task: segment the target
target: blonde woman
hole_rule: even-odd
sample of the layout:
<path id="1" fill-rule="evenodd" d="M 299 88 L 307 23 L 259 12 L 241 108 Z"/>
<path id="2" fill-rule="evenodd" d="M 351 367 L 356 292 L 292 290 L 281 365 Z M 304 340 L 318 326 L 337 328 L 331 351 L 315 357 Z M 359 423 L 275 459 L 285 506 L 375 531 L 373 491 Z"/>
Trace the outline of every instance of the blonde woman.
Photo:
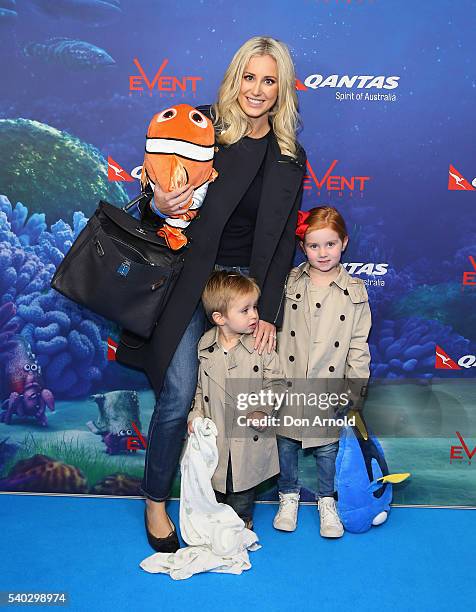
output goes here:
<path id="1" fill-rule="evenodd" d="M 284 284 L 293 260 L 297 214 L 302 198 L 302 185 L 306 156 L 295 137 L 299 121 L 293 64 L 286 45 L 270 37 L 254 37 L 243 44 L 235 54 L 226 72 L 215 105 L 198 108 L 206 120 L 214 123 L 216 133 L 215 166 L 220 177 L 210 185 L 200 213 L 187 233 L 191 246 L 186 252 L 183 271 L 151 338 L 147 342 L 124 331 L 116 356 L 119 362 L 145 370 L 156 394 L 157 402 L 150 422 L 144 476 L 141 489 L 146 498 L 145 523 L 149 543 L 156 551 L 173 552 L 180 548 L 175 527 L 166 513 L 165 502 L 169 496 L 184 440 L 188 412 L 195 393 L 198 365 L 197 344 L 207 325 L 200 298 L 209 275 L 215 269 L 235 270 L 254 278 L 260 287 L 259 313 L 260 319 L 254 333 L 254 350 L 271 352 L 276 346 L 276 328 L 282 321 Z M 186 212 L 182 207 L 189 199 L 194 187 L 187 186 L 169 193 L 163 192 L 156 186 L 153 205 L 165 216 Z M 157 219 L 148 207 L 142 218 Z"/>

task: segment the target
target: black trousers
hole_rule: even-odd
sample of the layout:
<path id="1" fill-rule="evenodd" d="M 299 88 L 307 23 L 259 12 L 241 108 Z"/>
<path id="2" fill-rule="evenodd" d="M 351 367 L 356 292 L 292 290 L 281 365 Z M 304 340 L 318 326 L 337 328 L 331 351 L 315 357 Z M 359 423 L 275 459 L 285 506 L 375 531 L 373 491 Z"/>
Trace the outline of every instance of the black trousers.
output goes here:
<path id="1" fill-rule="evenodd" d="M 238 515 L 245 523 L 251 520 L 253 516 L 253 514 L 256 486 L 244 491 L 236 492 L 233 491 L 232 465 L 231 460 L 231 456 L 229 456 L 228 462 L 226 486 L 226 493 L 215 491 L 216 500 L 220 503 L 224 503 L 232 507 Z"/>

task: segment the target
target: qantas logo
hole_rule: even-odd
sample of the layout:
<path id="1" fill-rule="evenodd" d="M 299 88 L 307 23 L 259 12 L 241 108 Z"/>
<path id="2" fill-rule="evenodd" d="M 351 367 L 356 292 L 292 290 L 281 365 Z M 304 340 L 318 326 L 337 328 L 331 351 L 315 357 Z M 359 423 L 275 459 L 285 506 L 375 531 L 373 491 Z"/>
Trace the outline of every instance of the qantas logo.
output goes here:
<path id="1" fill-rule="evenodd" d="M 436 345 L 435 367 L 436 369 L 455 370 L 468 369 L 472 367 L 476 367 L 476 356 L 468 354 L 463 356 L 459 358 L 457 363 L 438 345 Z"/>
<path id="2" fill-rule="evenodd" d="M 473 186 L 450 164 L 449 168 L 448 189 L 451 190 L 461 190 L 472 191 L 476 190 L 476 177 L 473 181 Z"/>
<path id="3" fill-rule="evenodd" d="M 435 367 L 436 369 L 459 370 L 461 369 L 447 353 L 438 345 L 436 345 L 436 354 Z"/>
<path id="4" fill-rule="evenodd" d="M 343 88 L 350 89 L 354 88 L 361 89 L 372 89 L 370 88 L 390 90 L 398 88 L 400 76 L 392 76 L 354 75 L 355 76 L 333 74 L 326 77 L 320 74 L 311 74 L 305 78 L 303 82 L 296 78 L 296 89 L 301 90 L 324 88 Z"/>
<path id="5" fill-rule="evenodd" d="M 339 161 L 334 159 L 330 165 L 322 176 L 318 177 L 311 164 L 308 159 L 307 164 L 307 172 L 303 180 L 303 186 L 305 190 L 312 191 L 316 191 L 319 196 L 322 190 L 329 192 L 339 192 L 340 196 L 345 191 L 352 195 L 354 191 L 361 192 L 365 191 L 366 183 L 372 178 L 369 176 L 353 176 L 347 177 L 337 174 L 332 173 Z"/>
<path id="6" fill-rule="evenodd" d="M 131 182 L 134 180 L 122 167 L 109 156 L 108 157 L 108 181 L 124 181 Z"/>
<path id="7" fill-rule="evenodd" d="M 131 182 L 135 179 L 139 180 L 141 175 L 142 169 L 142 165 L 134 167 L 129 173 L 118 163 L 109 156 L 108 157 L 108 180 L 116 182 L 124 181 Z"/>
<path id="8" fill-rule="evenodd" d="M 342 263 L 343 266 L 349 274 L 358 275 L 362 274 L 379 276 L 386 275 L 388 271 L 388 263 Z"/>
<path id="9" fill-rule="evenodd" d="M 115 361 L 116 359 L 116 352 L 118 347 L 118 343 L 112 339 L 113 338 L 108 337 L 107 342 L 107 360 L 110 361 Z"/>

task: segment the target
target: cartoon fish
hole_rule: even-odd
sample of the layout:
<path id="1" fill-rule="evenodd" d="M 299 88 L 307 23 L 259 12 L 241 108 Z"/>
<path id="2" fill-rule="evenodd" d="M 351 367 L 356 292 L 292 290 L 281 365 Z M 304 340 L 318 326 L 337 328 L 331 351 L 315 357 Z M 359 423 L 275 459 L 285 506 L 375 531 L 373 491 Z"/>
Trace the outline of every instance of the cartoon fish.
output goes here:
<path id="1" fill-rule="evenodd" d="M 213 168 L 214 144 L 214 129 L 210 120 L 199 111 L 187 104 L 181 104 L 166 109 L 154 116 L 149 125 L 147 135 L 144 160 L 141 177 L 141 183 L 143 190 L 149 185 L 153 190 L 157 182 L 164 192 L 172 191 L 188 183 L 194 186 L 194 192 L 189 201 L 185 203 L 186 213 L 166 218 L 163 226 L 156 233 L 163 238 L 171 249 L 176 250 L 186 245 L 188 241 L 183 231 L 196 216 L 198 208 L 202 205 L 208 188 L 208 184 L 216 179 L 218 174 Z"/>
<path id="2" fill-rule="evenodd" d="M 357 412 L 349 412 L 349 416 L 356 416 L 356 426 L 343 428 L 339 443 L 339 450 L 336 462 L 335 488 L 338 496 L 337 507 L 340 518 L 346 530 L 355 533 L 362 533 L 377 525 L 384 523 L 387 519 L 392 499 L 392 485 L 401 482 L 409 477 L 410 473 L 390 474 L 387 466 L 382 448 L 375 436 L 369 432 L 361 414 Z"/>
<path id="3" fill-rule="evenodd" d="M 114 66 L 116 61 L 103 49 L 84 41 L 60 37 L 47 39 L 44 43 L 30 43 L 24 49 L 25 54 L 30 57 L 36 57 L 49 62 L 55 62 L 60 63 L 68 68 L 74 69 L 101 68 Z"/>

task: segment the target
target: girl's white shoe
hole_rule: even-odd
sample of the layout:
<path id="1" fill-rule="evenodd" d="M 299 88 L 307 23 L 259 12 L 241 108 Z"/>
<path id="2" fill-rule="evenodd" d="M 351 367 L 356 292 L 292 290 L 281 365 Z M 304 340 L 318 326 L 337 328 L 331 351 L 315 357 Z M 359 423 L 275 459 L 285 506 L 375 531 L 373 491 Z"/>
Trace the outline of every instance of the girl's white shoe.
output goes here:
<path id="1" fill-rule="evenodd" d="M 300 497 L 299 493 L 283 493 L 279 492 L 279 498 L 280 502 L 279 509 L 273 521 L 273 525 L 276 529 L 290 532 L 295 530 L 297 525 L 297 519 Z"/>
<path id="2" fill-rule="evenodd" d="M 318 500 L 318 506 L 320 517 L 320 535 L 324 537 L 335 538 L 342 537 L 344 530 L 343 526 L 338 516 L 334 498 L 329 496 L 327 497 L 323 497 Z"/>

